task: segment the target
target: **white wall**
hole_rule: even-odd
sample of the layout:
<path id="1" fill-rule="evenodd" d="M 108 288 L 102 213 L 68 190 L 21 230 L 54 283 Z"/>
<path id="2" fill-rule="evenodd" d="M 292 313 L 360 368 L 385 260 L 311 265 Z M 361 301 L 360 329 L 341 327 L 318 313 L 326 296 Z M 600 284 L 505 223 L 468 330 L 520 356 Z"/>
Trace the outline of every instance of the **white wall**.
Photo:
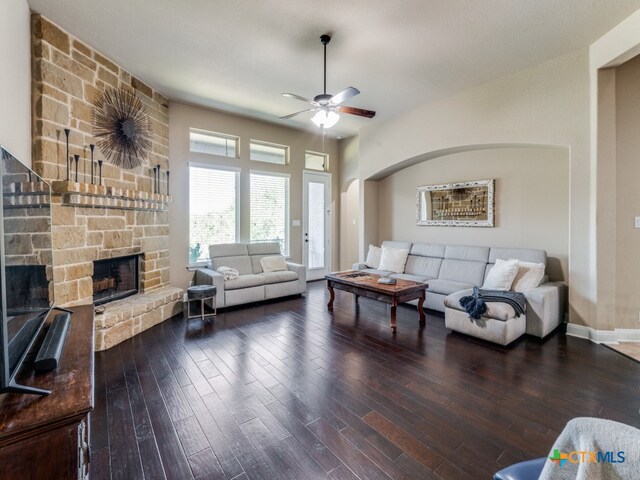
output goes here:
<path id="1" fill-rule="evenodd" d="M 510 247 L 537 248 L 546 250 L 549 258 L 547 272 L 553 280 L 566 280 L 568 272 L 569 166 L 569 153 L 567 149 L 557 149 L 524 147 L 516 148 L 479 150 L 452 154 L 425 161 L 397 172 L 380 181 L 378 195 L 378 241 L 389 239 L 441 244 L 461 244 Z M 495 178 L 495 228 L 416 226 L 416 186 L 487 179 Z"/>
<path id="2" fill-rule="evenodd" d="M 172 102 L 169 109 L 169 123 L 171 191 L 174 200 L 170 207 L 169 217 L 170 227 L 170 271 L 171 285 L 186 288 L 194 273 L 187 271 L 189 234 L 188 207 L 188 161 L 241 168 L 240 189 L 240 242 L 248 242 L 250 229 L 249 194 L 249 170 L 271 171 L 290 174 L 290 220 L 302 220 L 302 174 L 304 167 L 305 150 L 323 152 L 322 136 L 318 133 L 297 130 L 209 109 Z M 189 152 L 189 127 L 239 136 L 241 140 L 239 159 Z M 339 155 L 337 140 L 326 137 L 323 151 L 329 154 L 329 171 L 332 175 L 332 223 L 331 227 L 332 269 L 338 269 L 339 243 Z M 277 165 L 249 160 L 249 139 L 259 140 L 290 146 L 290 165 Z M 290 225 L 290 256 L 294 262 L 302 262 L 302 228 Z"/>
<path id="3" fill-rule="evenodd" d="M 30 45 L 30 11 L 26 0 L 1 0 L 0 5 L 0 64 L 3 70 L 0 81 L 0 144 L 16 156 L 21 162 L 30 167 L 31 163 L 31 68 Z"/>

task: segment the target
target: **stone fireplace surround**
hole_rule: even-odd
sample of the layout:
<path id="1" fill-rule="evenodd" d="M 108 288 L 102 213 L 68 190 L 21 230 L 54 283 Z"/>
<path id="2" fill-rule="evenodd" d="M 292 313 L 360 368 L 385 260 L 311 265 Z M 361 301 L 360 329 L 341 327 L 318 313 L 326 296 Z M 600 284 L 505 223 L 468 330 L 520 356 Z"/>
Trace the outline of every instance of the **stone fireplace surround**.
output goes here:
<path id="1" fill-rule="evenodd" d="M 33 146 L 32 159 L 33 169 L 53 186 L 52 209 L 52 236 L 55 303 L 61 306 L 90 304 L 93 300 L 93 260 L 140 254 L 140 293 L 105 305 L 104 312 L 95 316 L 95 350 L 105 350 L 182 311 L 182 289 L 169 286 L 168 220 L 166 182 L 162 182 L 160 194 L 152 193 L 153 177 L 152 168 L 158 164 L 165 173 L 168 169 L 168 102 L 164 97 L 104 56 L 38 14 L 32 14 L 32 124 Z M 103 166 L 103 186 L 91 185 L 87 167 L 88 145 L 96 142 L 92 135 L 91 118 L 95 103 L 105 89 L 110 87 L 127 89 L 141 99 L 150 117 L 153 137 L 151 154 L 146 164 L 134 170 L 125 170 L 105 162 Z M 71 128 L 70 144 L 71 154 L 79 154 L 81 159 L 78 182 L 66 182 L 65 141 L 64 131 L 65 127 Z M 103 153 L 96 149 L 96 159 L 104 159 Z"/>

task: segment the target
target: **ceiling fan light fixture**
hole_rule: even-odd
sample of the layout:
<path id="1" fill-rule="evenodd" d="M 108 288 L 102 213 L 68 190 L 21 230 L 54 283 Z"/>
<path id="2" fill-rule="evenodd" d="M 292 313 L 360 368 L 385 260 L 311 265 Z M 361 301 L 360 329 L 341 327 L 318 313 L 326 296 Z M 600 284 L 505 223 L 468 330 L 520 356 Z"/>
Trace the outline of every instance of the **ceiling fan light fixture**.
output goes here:
<path id="1" fill-rule="evenodd" d="M 322 109 L 317 112 L 311 119 L 314 124 L 319 127 L 326 129 L 333 127 L 340 120 L 340 116 L 337 112 L 330 110 L 326 110 Z"/>

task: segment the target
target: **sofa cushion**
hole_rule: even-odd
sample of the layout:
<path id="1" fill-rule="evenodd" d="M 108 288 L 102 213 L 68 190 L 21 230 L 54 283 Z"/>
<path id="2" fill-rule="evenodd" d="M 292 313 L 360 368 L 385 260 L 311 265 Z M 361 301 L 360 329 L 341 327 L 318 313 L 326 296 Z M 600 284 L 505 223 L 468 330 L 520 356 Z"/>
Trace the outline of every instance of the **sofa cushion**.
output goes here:
<path id="1" fill-rule="evenodd" d="M 247 245 L 242 243 L 229 243 L 225 244 L 214 244 L 209 246 L 209 250 L 210 258 L 221 257 L 235 256 L 248 255 Z"/>
<path id="2" fill-rule="evenodd" d="M 495 263 L 496 259 L 500 258 L 503 259 L 515 258 L 521 261 L 537 263 L 544 263 L 546 266 L 546 254 L 545 250 L 520 248 L 510 248 L 492 247 L 490 251 L 488 263 Z"/>
<path id="3" fill-rule="evenodd" d="M 284 256 L 280 255 L 266 255 L 261 257 L 260 262 L 261 267 L 263 272 L 272 272 L 287 271 L 287 265 Z"/>
<path id="4" fill-rule="evenodd" d="M 446 245 L 444 259 L 451 259 L 487 263 L 489 256 L 489 247 L 455 245 L 454 245 Z"/>
<path id="5" fill-rule="evenodd" d="M 503 260 L 505 259 L 497 259 L 492 269 L 488 273 L 482 286 L 483 289 L 492 290 L 501 290 L 506 291 L 510 290 L 512 284 L 518 272 L 518 268 L 519 260 L 515 259 Z"/>
<path id="6" fill-rule="evenodd" d="M 382 252 L 381 248 L 370 244 L 366 259 L 364 263 L 367 267 L 372 268 L 379 268 L 381 259 Z"/>
<path id="7" fill-rule="evenodd" d="M 264 272 L 260 274 L 264 279 L 264 284 L 271 284 L 298 280 L 298 275 L 296 272 L 287 270 L 287 271 Z"/>
<path id="8" fill-rule="evenodd" d="M 428 277 L 423 276 L 404 273 L 405 274 L 391 274 L 390 276 L 394 278 L 406 280 L 423 283 L 429 280 Z"/>
<path id="9" fill-rule="evenodd" d="M 253 273 L 250 258 L 247 254 L 243 256 L 232 256 L 216 257 L 211 259 L 211 267 L 214 271 L 223 266 L 227 267 L 232 268 L 238 271 L 240 275 L 250 274 Z"/>
<path id="10" fill-rule="evenodd" d="M 433 244 L 413 244 L 410 251 L 410 255 L 413 255 L 427 257 L 444 258 L 445 250 L 446 249 L 445 245 Z"/>
<path id="11" fill-rule="evenodd" d="M 280 244 L 277 242 L 267 242 L 265 243 L 251 243 L 247 245 L 247 250 L 249 255 L 277 255 L 281 254 Z"/>
<path id="12" fill-rule="evenodd" d="M 252 267 L 252 273 L 257 274 L 264 272 L 261 265 L 261 258 L 268 256 L 281 255 L 280 246 L 278 242 L 271 242 L 267 243 L 254 243 L 246 245 L 249 253 Z"/>
<path id="13" fill-rule="evenodd" d="M 439 273 L 438 278 L 452 281 L 468 283 L 472 285 L 481 285 L 483 280 L 486 263 L 482 262 L 460 260 L 454 259 L 444 259 Z"/>
<path id="14" fill-rule="evenodd" d="M 382 242 L 381 247 L 387 246 L 387 247 L 399 249 L 405 249 L 410 250 L 413 243 L 409 242 L 399 241 L 391 241 L 387 240 Z"/>
<path id="15" fill-rule="evenodd" d="M 473 287 L 475 285 L 469 283 L 454 281 L 439 279 L 428 280 L 428 285 L 427 292 L 431 292 L 446 295 L 463 290 L 465 290 Z"/>
<path id="16" fill-rule="evenodd" d="M 264 285 L 265 283 L 265 278 L 262 273 L 258 275 L 249 273 L 250 274 L 242 274 L 236 279 L 232 280 L 228 280 L 224 282 L 225 290 L 233 290 Z"/>
<path id="17" fill-rule="evenodd" d="M 437 258 L 421 256 L 410 254 L 407 259 L 407 262 L 405 268 L 405 273 L 433 278 L 437 278 L 439 274 L 442 263 L 442 258 Z"/>
<path id="18" fill-rule="evenodd" d="M 502 321 L 506 321 L 516 317 L 516 313 L 513 307 L 507 303 L 499 302 L 486 302 L 487 310 L 483 315 L 484 318 L 489 318 Z M 471 288 L 466 290 L 458 291 L 447 296 L 444 301 L 446 307 L 460 311 L 465 312 L 465 309 L 460 304 L 460 299 L 465 296 L 471 295 L 473 293 L 473 289 Z"/>
<path id="19" fill-rule="evenodd" d="M 382 249 L 382 253 L 379 268 L 381 270 L 388 270 L 397 273 L 403 273 L 404 271 L 409 251 L 409 249 L 403 249 L 393 248 L 383 244 Z"/>
<path id="20" fill-rule="evenodd" d="M 522 292 L 538 287 L 544 278 L 545 264 L 539 263 L 519 261 L 517 273 L 512 284 L 511 290 Z"/>

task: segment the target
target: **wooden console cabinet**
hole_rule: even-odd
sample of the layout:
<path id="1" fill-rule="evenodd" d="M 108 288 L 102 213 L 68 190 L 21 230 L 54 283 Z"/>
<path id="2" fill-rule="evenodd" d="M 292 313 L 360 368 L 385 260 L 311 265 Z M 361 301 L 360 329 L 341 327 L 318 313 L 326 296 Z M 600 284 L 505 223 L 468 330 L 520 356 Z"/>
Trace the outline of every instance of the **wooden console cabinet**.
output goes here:
<path id="1" fill-rule="evenodd" d="M 18 383 L 50 390 L 51 394 L 45 397 L 21 394 L 0 394 L 0 477 L 4 480 L 46 480 L 87 479 L 88 475 L 89 449 L 88 443 L 89 413 L 93 407 L 94 361 L 94 325 L 93 306 L 74 307 L 67 337 L 59 367 L 51 372 L 37 374 L 26 364 L 18 376 Z M 49 323 L 57 312 L 53 311 L 48 318 Z"/>

